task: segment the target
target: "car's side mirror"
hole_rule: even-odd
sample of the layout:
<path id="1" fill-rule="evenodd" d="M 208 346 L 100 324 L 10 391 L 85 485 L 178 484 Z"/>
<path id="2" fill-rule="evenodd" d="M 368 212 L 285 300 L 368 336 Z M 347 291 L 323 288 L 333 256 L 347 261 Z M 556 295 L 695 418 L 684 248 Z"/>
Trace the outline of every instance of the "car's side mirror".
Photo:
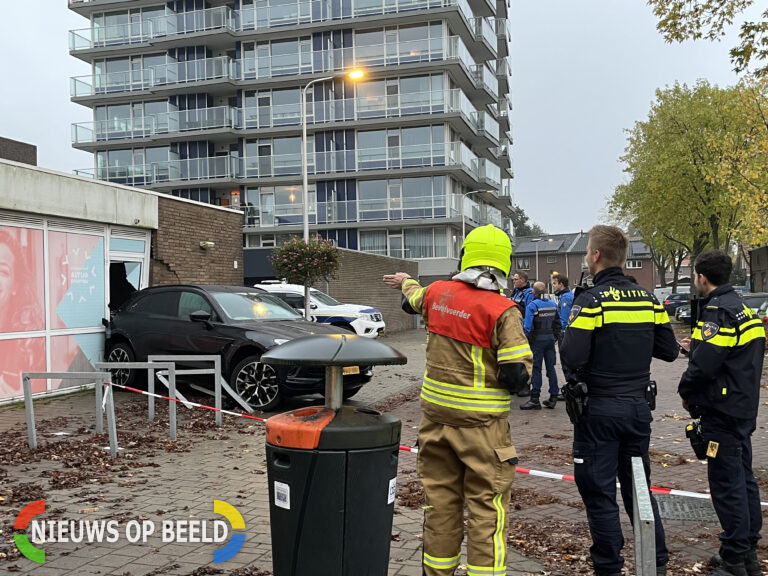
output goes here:
<path id="1" fill-rule="evenodd" d="M 316 304 L 312 303 L 310 303 L 310 309 L 316 309 L 319 307 Z"/>
<path id="2" fill-rule="evenodd" d="M 191 312 L 189 316 L 192 321 L 201 322 L 206 322 L 210 321 L 211 317 L 211 313 L 201 310 L 197 310 L 199 311 Z"/>

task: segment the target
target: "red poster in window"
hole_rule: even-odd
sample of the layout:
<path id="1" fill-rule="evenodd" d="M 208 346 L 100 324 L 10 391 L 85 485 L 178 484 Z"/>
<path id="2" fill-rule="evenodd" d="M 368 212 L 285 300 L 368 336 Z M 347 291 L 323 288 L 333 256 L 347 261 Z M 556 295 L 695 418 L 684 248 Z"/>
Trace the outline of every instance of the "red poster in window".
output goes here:
<path id="1" fill-rule="evenodd" d="M 43 302 L 44 282 L 43 253 L 43 232 L 39 230 L 9 226 L 0 227 L 0 333 L 21 332 L 45 330 Z M 0 370 L 2 370 L 2 354 L 0 354 Z"/>

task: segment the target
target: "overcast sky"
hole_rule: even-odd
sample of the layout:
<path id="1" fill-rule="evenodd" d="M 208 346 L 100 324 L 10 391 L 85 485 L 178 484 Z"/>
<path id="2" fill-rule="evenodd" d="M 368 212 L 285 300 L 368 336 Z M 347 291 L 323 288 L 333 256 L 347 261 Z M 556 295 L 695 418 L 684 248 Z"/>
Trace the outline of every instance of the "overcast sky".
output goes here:
<path id="1" fill-rule="evenodd" d="M 626 143 L 624 130 L 646 117 L 655 89 L 678 81 L 691 83 L 700 77 L 724 86 L 736 82 L 727 54 L 733 40 L 713 44 L 704 42 L 666 45 L 655 29 L 655 20 L 644 0 L 512 0 L 513 42 L 513 136 L 514 199 L 550 234 L 585 230 L 595 223 L 614 187 L 624 179 L 619 160 Z M 90 73 L 86 65 L 68 54 L 68 30 L 87 27 L 87 20 L 68 10 L 66 0 L 26 0 L 22 2 L 3 2 L 0 11 L 0 70 L 5 81 L 0 96 L 0 135 L 37 145 L 39 166 L 67 172 L 92 166 L 92 156 L 71 148 L 71 123 L 91 120 L 88 109 L 69 102 L 69 77 Z"/>

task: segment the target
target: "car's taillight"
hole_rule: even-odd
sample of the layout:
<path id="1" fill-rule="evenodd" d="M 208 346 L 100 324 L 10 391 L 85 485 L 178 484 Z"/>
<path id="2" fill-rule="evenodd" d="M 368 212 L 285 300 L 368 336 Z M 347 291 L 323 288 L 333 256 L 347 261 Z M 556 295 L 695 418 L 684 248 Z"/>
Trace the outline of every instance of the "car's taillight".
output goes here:
<path id="1" fill-rule="evenodd" d="M 767 315 L 762 318 L 762 322 L 767 325 L 768 325 L 768 315 Z"/>
<path id="2" fill-rule="evenodd" d="M 668 299 L 667 298 L 664 302 L 664 305 L 667 306 L 670 304 L 670 300 Z"/>

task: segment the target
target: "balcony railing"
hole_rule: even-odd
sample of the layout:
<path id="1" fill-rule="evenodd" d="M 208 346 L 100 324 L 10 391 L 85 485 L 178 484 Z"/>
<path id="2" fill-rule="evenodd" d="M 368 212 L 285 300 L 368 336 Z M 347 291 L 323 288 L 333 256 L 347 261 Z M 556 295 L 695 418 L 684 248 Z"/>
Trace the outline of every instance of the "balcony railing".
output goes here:
<path id="1" fill-rule="evenodd" d="M 275 177 L 297 176 L 301 174 L 301 155 L 299 151 L 291 154 L 256 156 L 240 159 L 233 156 L 200 158 L 118 166 L 109 166 L 75 171 L 81 175 L 94 175 L 98 179 L 139 186 L 145 186 L 171 182 L 216 179 L 244 179 Z M 371 148 L 311 153 L 308 158 L 307 174 L 322 174 L 382 170 L 409 169 L 440 166 L 456 166 L 463 167 L 479 180 L 498 183 L 500 171 L 498 166 L 477 157 L 467 146 L 458 141 L 445 144 L 405 146 L 401 147 Z"/>
<path id="2" fill-rule="evenodd" d="M 224 6 L 214 8 L 170 14 L 158 17 L 143 19 L 139 21 L 117 25 L 100 27 L 94 27 L 69 31 L 69 41 L 70 51 L 83 50 L 148 42 L 153 39 L 169 36 L 204 32 L 214 30 L 233 30 L 235 20 L 232 9 Z"/>
<path id="3" fill-rule="evenodd" d="M 232 67 L 232 60 L 224 55 L 216 58 L 192 60 L 184 62 L 176 62 L 153 66 L 145 69 L 122 72 L 86 75 L 71 78 L 70 88 L 72 97 L 80 97 L 123 92 L 130 92 L 148 90 L 157 86 L 161 86 L 230 78 L 230 71 Z"/>
<path id="4" fill-rule="evenodd" d="M 133 186 L 145 186 L 170 182 L 178 182 L 213 179 L 232 179 L 236 177 L 238 170 L 238 159 L 231 156 L 213 157 L 189 159 L 120 166 L 107 166 L 91 169 L 75 170 L 76 174 Z"/>
<path id="5" fill-rule="evenodd" d="M 381 199 L 362 199 L 346 201 L 316 202 L 311 198 L 308 208 L 309 223 L 314 225 L 378 221 L 391 221 L 432 218 L 457 218 L 464 214 L 467 219 L 478 224 L 492 223 L 498 227 L 502 227 L 502 218 L 501 211 L 493 206 L 476 202 L 459 195 L 443 195 Z M 257 206 L 242 206 L 244 227 L 253 229 L 302 224 L 303 204 L 299 195 L 295 202 L 280 204 L 264 209 Z M 461 209 L 461 200 L 466 200 L 465 211 Z"/>
<path id="6" fill-rule="evenodd" d="M 479 64 L 474 67 L 475 79 L 475 85 L 486 89 L 494 98 L 498 98 L 499 84 L 498 79 L 488 66 L 484 64 Z"/>
<path id="7" fill-rule="evenodd" d="M 298 126 L 301 122 L 300 105 L 296 103 L 257 107 L 231 108 L 227 106 L 177 111 L 135 118 L 116 118 L 100 121 L 72 124 L 72 140 L 74 144 L 86 144 L 100 142 L 138 139 L 199 130 L 233 129 L 238 130 L 266 129 L 284 126 Z M 307 106 L 307 123 L 311 125 L 332 122 L 356 121 L 361 119 L 394 118 L 416 115 L 450 113 L 461 113 L 477 131 L 486 130 L 498 140 L 498 123 L 488 115 L 475 109 L 466 95 L 459 89 L 452 90 L 365 97 L 328 101 L 310 102 Z"/>
<path id="8" fill-rule="evenodd" d="M 473 23 L 474 27 L 474 36 L 477 41 L 484 40 L 487 44 L 493 48 L 493 52 L 496 53 L 497 49 L 497 37 L 493 27 L 487 18 L 476 18 Z"/>
<path id="9" fill-rule="evenodd" d="M 443 218 L 447 216 L 444 195 L 437 196 L 407 197 L 392 199 L 362 199 L 347 201 L 323 202 L 315 202 L 310 199 L 308 210 L 310 224 L 343 223 L 350 223 L 366 221 L 386 221 L 410 219 Z M 255 207 L 241 207 L 244 212 L 244 226 L 259 228 L 302 224 L 303 204 L 299 196 L 296 202 L 280 204 L 266 210 Z"/>
<path id="10" fill-rule="evenodd" d="M 110 26 L 79 29 L 69 32 L 69 46 L 72 51 L 149 42 L 154 39 L 213 30 L 250 31 L 270 28 L 405 12 L 456 6 L 469 23 L 473 18 L 473 12 L 467 0 L 353 0 L 350 10 L 342 15 L 331 14 L 327 0 L 297 1 L 289 3 L 282 3 L 278 6 L 253 7 L 237 10 L 222 6 L 208 9 L 168 14 L 135 22 Z M 485 26 L 481 25 L 483 30 L 477 40 L 486 37 Z M 71 4 L 92 0 L 71 0 Z"/>
<path id="11" fill-rule="evenodd" d="M 301 1 L 282 3 L 278 6 L 267 6 L 256 8 L 248 8 L 235 12 L 235 29 L 239 31 L 255 30 L 274 27 L 295 25 L 388 14 L 453 6 L 458 6 L 468 21 L 472 16 L 472 11 L 466 0 L 352 0 L 350 11 L 342 15 L 331 14 L 327 0 L 314 0 L 309 2 Z"/>
<path id="12" fill-rule="evenodd" d="M 71 94 L 73 98 L 113 93 L 149 90 L 154 87 L 182 84 L 210 80 L 242 80 L 279 77 L 289 75 L 339 72 L 355 64 L 369 67 L 439 61 L 458 60 L 465 68 L 476 86 L 484 87 L 494 95 L 498 95 L 498 81 L 486 65 L 476 65 L 460 36 L 326 50 L 300 55 L 284 55 L 258 59 L 254 57 L 233 60 L 226 56 L 157 65 L 145 69 L 111 73 L 93 74 L 71 78 Z"/>
<path id="13" fill-rule="evenodd" d="M 498 141 L 500 136 L 499 127 L 499 123 L 491 117 L 489 113 L 482 111 L 475 113 L 475 117 L 473 120 L 478 130 L 485 131 L 497 141 Z"/>
<path id="14" fill-rule="evenodd" d="M 227 106 L 177 111 L 142 117 L 128 118 L 79 123 L 72 125 L 72 135 L 73 143 L 80 144 L 117 140 L 146 138 L 164 134 L 181 133 L 191 131 L 236 128 L 236 110 Z"/>

